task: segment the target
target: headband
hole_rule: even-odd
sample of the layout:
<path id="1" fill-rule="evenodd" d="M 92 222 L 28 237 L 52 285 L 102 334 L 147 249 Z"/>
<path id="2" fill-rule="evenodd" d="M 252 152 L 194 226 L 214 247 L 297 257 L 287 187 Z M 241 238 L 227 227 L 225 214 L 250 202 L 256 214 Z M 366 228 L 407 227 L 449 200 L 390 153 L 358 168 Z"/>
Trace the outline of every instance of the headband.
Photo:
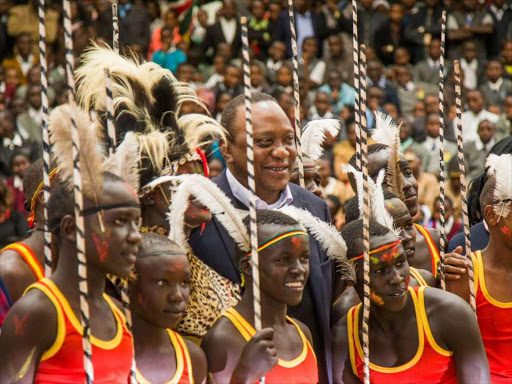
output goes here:
<path id="1" fill-rule="evenodd" d="M 119 203 L 107 205 L 98 206 L 86 209 L 81 211 L 80 214 L 82 216 L 86 216 L 98 213 L 99 212 L 118 208 L 122 208 L 126 207 L 131 208 L 140 208 L 139 204 L 134 202 L 126 202 L 122 203 Z"/>
<path id="2" fill-rule="evenodd" d="M 391 248 L 401 243 L 403 241 L 401 240 L 397 240 L 397 241 L 387 244 L 372 250 L 369 253 L 369 255 L 373 255 L 375 254 Z M 356 257 L 350 259 L 349 262 L 355 262 L 358 260 L 362 259 L 364 256 L 364 254 L 363 254 Z"/>
<path id="3" fill-rule="evenodd" d="M 309 238 L 308 233 L 302 229 L 298 228 L 299 229 L 293 229 L 285 231 L 286 232 L 279 233 L 272 237 L 268 239 L 259 245 L 257 251 L 259 252 L 276 243 L 286 238 L 296 236 L 304 236 Z M 252 252 L 250 251 L 245 254 L 242 260 L 246 259 L 250 256 Z"/>
<path id="4" fill-rule="evenodd" d="M 44 187 L 44 179 L 38 186 L 32 197 L 29 210 L 30 214 L 27 220 L 30 228 L 34 228 L 35 212 L 35 205 L 39 194 L 40 194 Z M 48 174 L 50 182 L 58 171 L 60 169 L 59 168 L 55 168 Z"/>

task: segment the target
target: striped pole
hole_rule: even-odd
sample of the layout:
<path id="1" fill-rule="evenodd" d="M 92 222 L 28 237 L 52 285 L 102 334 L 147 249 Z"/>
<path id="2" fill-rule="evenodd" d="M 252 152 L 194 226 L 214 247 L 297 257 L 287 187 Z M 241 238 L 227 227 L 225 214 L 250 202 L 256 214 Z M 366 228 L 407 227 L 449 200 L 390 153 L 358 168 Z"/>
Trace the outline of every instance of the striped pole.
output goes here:
<path id="1" fill-rule="evenodd" d="M 254 314 L 255 318 L 254 321 L 256 332 L 262 329 L 261 316 L 260 282 L 259 275 L 259 257 L 258 252 L 257 225 L 256 202 L 254 161 L 253 136 L 251 100 L 250 62 L 249 53 L 247 18 L 241 17 L 243 65 L 244 79 L 245 107 L 246 107 L 246 129 L 248 182 L 250 193 L 249 199 L 250 203 L 249 209 L 250 219 L 251 254 L 253 281 Z"/>
<path id="2" fill-rule="evenodd" d="M 89 321 L 90 317 L 88 300 L 87 269 L 85 251 L 85 226 L 84 217 L 80 214 L 83 210 L 84 204 L 82 189 L 82 182 L 80 174 L 79 137 L 78 129 L 76 123 L 75 111 L 76 105 L 74 98 L 75 94 L 75 84 L 73 72 L 74 66 L 73 47 L 71 17 L 71 13 L 69 0 L 63 0 L 64 31 L 67 83 L 69 90 L 69 103 L 71 107 L 71 127 L 73 147 L 72 150 L 74 163 L 73 178 L 74 186 L 73 186 L 75 205 L 76 234 L 79 284 L 80 302 L 80 318 L 83 329 L 83 338 L 84 364 L 86 380 L 86 384 L 91 384 L 94 379 L 94 373 L 92 361 L 92 350 L 90 340 L 90 326 Z"/>
<path id="3" fill-rule="evenodd" d="M 51 234 L 49 230 L 48 215 L 47 207 L 50 196 L 50 180 L 49 176 L 50 160 L 50 150 L 48 124 L 48 117 L 49 105 L 47 92 L 48 88 L 46 49 L 45 13 L 45 0 L 39 0 L 38 5 L 39 27 L 39 32 L 40 36 L 39 40 L 41 79 L 42 98 L 43 148 L 43 176 L 44 190 L 43 194 L 44 236 L 45 277 L 50 277 L 51 273 L 51 262 L 52 258 L 51 251 Z"/>
<path id="4" fill-rule="evenodd" d="M 113 97 L 112 93 L 111 84 L 111 76 L 109 68 L 105 68 L 105 79 L 106 93 L 107 99 L 106 97 L 107 115 L 107 128 L 109 140 L 109 155 L 112 155 L 114 153 L 117 146 L 116 137 L 116 131 L 114 123 Z"/>
<path id="5" fill-rule="evenodd" d="M 355 122 L 356 144 L 356 170 L 361 171 L 361 136 L 360 113 L 361 115 L 360 106 L 360 97 L 359 74 L 359 49 L 358 28 L 357 5 L 357 0 L 352 0 L 353 31 L 353 50 L 354 72 L 355 103 L 354 105 L 355 109 L 355 116 L 354 114 Z"/>
<path id="6" fill-rule="evenodd" d="M 446 24 L 446 11 L 443 11 L 442 16 L 441 45 L 441 50 L 439 70 L 439 121 L 440 127 L 439 134 L 440 144 L 439 148 L 440 162 L 440 208 L 441 212 L 440 219 L 440 266 L 440 277 L 441 287 L 444 291 L 445 289 L 444 258 L 445 248 L 445 192 L 444 188 L 445 178 L 444 149 L 444 66 L 445 46 Z"/>
<path id="7" fill-rule="evenodd" d="M 363 232 L 364 254 L 364 289 L 363 312 L 363 320 L 362 324 L 363 338 L 364 372 L 364 384 L 370 384 L 369 353 L 369 326 L 370 304 L 370 262 L 369 258 L 370 244 L 370 236 L 369 232 L 370 218 L 370 204 L 368 166 L 367 128 L 366 113 L 366 62 L 365 45 L 361 45 L 360 54 L 360 63 L 361 85 L 360 89 L 361 95 L 360 103 L 361 107 L 361 163 L 363 178 Z"/>
<path id="8" fill-rule="evenodd" d="M 470 298 L 470 304 L 476 316 L 476 302 L 474 276 L 473 264 L 471 258 L 471 246 L 469 220 L 467 204 L 467 193 L 465 175 L 464 146 L 462 132 L 462 121 L 461 117 L 462 113 L 462 106 L 460 68 L 459 61 L 455 59 L 454 64 L 455 81 L 456 103 L 457 129 L 457 140 L 458 158 L 460 174 L 462 202 L 462 209 L 464 225 L 466 256 L 469 260 L 468 266 L 469 276 Z"/>
<path id="9" fill-rule="evenodd" d="M 296 141 L 299 170 L 299 181 L 301 187 L 305 188 L 304 174 L 303 159 L 301 141 L 300 103 L 299 85 L 298 66 L 298 53 L 297 40 L 295 26 L 295 20 L 293 8 L 293 0 L 288 0 L 291 37 L 292 52 L 293 74 L 295 117 L 295 137 Z"/>
<path id="10" fill-rule="evenodd" d="M 119 34 L 118 13 L 118 7 L 117 3 L 113 3 L 112 6 L 112 12 L 113 32 L 113 45 L 112 43 L 113 48 L 116 53 L 119 53 Z"/>

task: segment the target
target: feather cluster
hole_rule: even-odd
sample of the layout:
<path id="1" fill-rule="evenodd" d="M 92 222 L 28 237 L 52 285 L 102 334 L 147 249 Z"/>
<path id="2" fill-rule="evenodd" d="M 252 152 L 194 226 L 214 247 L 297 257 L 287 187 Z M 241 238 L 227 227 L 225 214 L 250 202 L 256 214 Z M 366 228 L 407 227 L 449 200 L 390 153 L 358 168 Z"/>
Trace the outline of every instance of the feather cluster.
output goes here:
<path id="1" fill-rule="evenodd" d="M 395 122 L 393 121 L 392 117 L 385 114 L 377 110 L 375 113 L 376 118 L 376 122 L 375 127 L 372 134 L 372 139 L 379 143 L 392 147 L 394 143 L 396 138 L 396 134 L 399 129 Z"/>
<path id="2" fill-rule="evenodd" d="M 291 206 L 286 206 L 278 209 L 283 213 L 295 219 L 311 233 L 320 244 L 330 258 L 336 262 L 340 271 L 342 271 L 342 278 L 351 284 L 355 284 L 355 271 L 346 258 L 347 251 L 347 247 L 345 242 L 338 230 L 334 226 L 319 219 L 306 210 Z"/>
<path id="3" fill-rule="evenodd" d="M 324 151 L 323 146 L 325 138 L 325 133 L 329 132 L 332 136 L 337 137 L 340 127 L 340 121 L 336 119 L 319 119 L 310 121 L 306 126 L 301 136 L 302 147 L 303 153 L 307 155 L 314 163 L 322 156 Z"/>
<path id="4" fill-rule="evenodd" d="M 509 199 L 512 199 L 512 154 L 504 154 L 500 156 L 494 154 L 490 154 L 487 159 L 486 164 L 488 177 L 494 176 L 496 181 L 493 197 L 495 201 L 501 203 L 494 205 L 495 213 L 501 216 L 508 216 L 512 203 L 510 201 L 506 203 L 502 201 Z"/>
<path id="5" fill-rule="evenodd" d="M 169 238 L 173 240 L 180 246 L 185 246 L 186 240 L 184 232 L 185 217 L 185 213 L 189 205 L 190 198 L 193 197 L 210 211 L 227 231 L 241 250 L 247 252 L 250 248 L 250 238 L 243 221 L 242 217 L 234 207 L 229 199 L 220 189 L 217 185 L 201 175 L 189 174 L 177 176 L 164 176 L 156 180 L 147 187 L 152 188 L 163 183 L 172 181 L 180 183 L 173 195 L 168 218 L 170 226 Z"/>
<path id="6" fill-rule="evenodd" d="M 390 146 L 391 150 L 386 169 L 386 182 L 390 191 L 397 195 L 401 200 L 404 200 L 403 185 L 402 179 L 402 175 L 399 163 L 400 149 L 400 139 L 399 132 L 401 128 L 397 127 L 394 140 Z"/>
<path id="7" fill-rule="evenodd" d="M 116 152 L 107 159 L 103 164 L 102 169 L 111 173 L 115 174 L 120 177 L 137 192 L 140 187 L 139 164 L 139 142 L 135 133 L 133 132 L 128 132 L 120 146 L 118 147 Z"/>
<path id="8" fill-rule="evenodd" d="M 79 142 L 80 175 L 82 183 L 82 192 L 88 199 L 98 202 L 101 195 L 103 187 L 102 158 L 97 145 L 97 137 L 94 132 L 90 130 L 90 122 L 88 114 L 73 105 L 64 104 L 54 109 L 50 115 L 49 120 L 49 124 L 50 142 L 52 146 L 54 155 L 61 169 L 60 174 L 60 178 L 66 181 L 71 188 L 73 184 L 74 161 L 73 156 L 72 117 L 76 124 L 78 132 Z"/>

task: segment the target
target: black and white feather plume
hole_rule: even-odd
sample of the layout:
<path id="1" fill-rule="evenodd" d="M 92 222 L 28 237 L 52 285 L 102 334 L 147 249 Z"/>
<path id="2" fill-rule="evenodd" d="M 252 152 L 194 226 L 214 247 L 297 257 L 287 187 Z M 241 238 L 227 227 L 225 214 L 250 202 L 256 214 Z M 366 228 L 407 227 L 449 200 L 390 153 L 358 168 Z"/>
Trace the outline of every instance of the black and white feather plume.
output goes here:
<path id="1" fill-rule="evenodd" d="M 301 137 L 302 147 L 303 153 L 305 154 L 314 162 L 318 161 L 324 152 L 323 145 L 325 138 L 325 133 L 328 132 L 333 136 L 337 138 L 340 127 L 340 121 L 336 119 L 319 119 L 310 121 L 305 127 Z"/>
<path id="2" fill-rule="evenodd" d="M 494 200 L 500 203 L 494 205 L 495 213 L 501 217 L 506 216 L 509 214 L 512 204 L 510 200 L 512 197 L 512 154 L 504 154 L 499 156 L 494 154 L 490 154 L 487 159 L 486 164 L 488 177 L 494 176 L 496 183 L 493 195 Z"/>
<path id="3" fill-rule="evenodd" d="M 128 132 L 125 137 L 122 143 L 118 146 L 117 151 L 106 159 L 102 166 L 103 170 L 115 174 L 120 177 L 137 192 L 140 187 L 139 162 L 140 152 L 139 143 L 137 136 L 134 132 Z"/>

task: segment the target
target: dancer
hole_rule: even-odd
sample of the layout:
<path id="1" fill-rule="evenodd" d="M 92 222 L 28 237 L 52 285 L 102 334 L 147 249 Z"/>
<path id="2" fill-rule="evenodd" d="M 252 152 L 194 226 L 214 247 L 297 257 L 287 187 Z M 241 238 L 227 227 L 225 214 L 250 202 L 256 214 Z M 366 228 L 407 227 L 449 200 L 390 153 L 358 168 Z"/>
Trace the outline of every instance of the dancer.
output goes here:
<path id="1" fill-rule="evenodd" d="M 253 382 L 265 375 L 266 383 L 318 383 L 318 370 L 309 329 L 303 324 L 286 316 L 287 305 L 297 305 L 301 301 L 305 284 L 309 275 L 309 236 L 296 220 L 280 212 L 264 210 L 257 213 L 260 265 L 260 281 L 263 330 L 256 333 L 254 329 L 254 317 L 252 283 L 252 272 L 249 260 L 251 254 L 237 250 L 236 258 L 246 282 L 246 289 L 240 303 L 223 314 L 209 331 L 201 344 L 207 356 L 209 370 L 213 375 L 216 382 Z M 248 218 L 244 221 L 248 228 Z"/>
<path id="2" fill-rule="evenodd" d="M 370 223 L 371 255 L 370 285 L 372 300 L 370 314 L 370 378 L 372 383 L 479 383 L 490 383 L 488 365 L 476 320 L 469 306 L 455 295 L 436 289 L 409 286 L 410 275 L 406 255 L 398 237 L 385 227 L 373 221 Z M 333 328 L 333 353 L 334 383 L 360 383 L 363 378 L 363 368 L 361 344 L 361 303 L 351 309 L 348 314 Z M 363 294 L 362 265 L 362 220 L 358 219 L 346 225 L 341 231 L 348 248 L 348 259 L 356 263 L 357 278 L 356 291 L 361 299 Z"/>
<path id="3" fill-rule="evenodd" d="M 51 278 L 43 280 L 29 287 L 27 292 L 14 306 L 7 317 L 0 338 L 0 351 L 5 358 L 0 362 L 0 382 L 82 382 L 86 379 L 81 340 L 84 331 L 78 319 L 82 310 L 78 288 L 76 233 L 77 229 L 74 213 L 74 199 L 71 191 L 73 168 L 69 127 L 71 119 L 71 107 L 63 106 L 54 110 L 50 119 L 50 129 L 54 149 L 58 154 L 61 182 L 54 188 L 49 203 L 49 224 L 56 241 L 60 255 L 58 264 Z M 90 324 L 91 328 L 92 358 L 96 383 L 126 382 L 130 373 L 133 351 L 131 335 L 126 327 L 124 315 L 115 302 L 104 294 L 106 275 L 113 274 L 123 278 L 128 276 L 134 264 L 141 238 L 137 226 L 140 216 L 139 202 L 131 187 L 118 177 L 101 171 L 101 159 L 97 158 L 95 135 L 90 135 L 88 115 L 82 112 L 74 111 L 81 143 L 80 159 L 87 172 L 82 172 L 84 200 L 85 237 L 87 261 L 88 304 L 91 309 Z M 93 168 L 92 164 L 100 165 Z"/>
<path id="4" fill-rule="evenodd" d="M 44 267 L 45 256 L 44 255 L 44 236 L 43 189 L 44 185 L 43 178 L 43 160 L 41 157 L 31 165 L 24 176 L 24 191 L 26 200 L 30 205 L 30 212 L 29 223 L 33 223 L 34 229 L 28 238 L 22 241 L 8 245 L 0 251 L 0 279 L 3 281 L 5 290 L 4 294 L 8 297 L 15 303 L 23 294 L 27 287 L 43 278 L 45 274 Z M 50 171 L 51 187 L 55 186 L 58 182 L 57 169 L 54 164 Z M 0 312 L 0 319 L 3 319 L 10 307 L 1 307 Z M 3 322 L 0 320 L 0 327 Z"/>
<path id="5" fill-rule="evenodd" d="M 205 353 L 196 344 L 182 338 L 175 330 L 185 311 L 190 293 L 191 281 L 191 273 L 186 252 L 164 236 L 154 233 L 142 234 L 142 242 L 135 266 L 135 276 L 130 281 L 131 306 L 133 317 L 133 331 L 135 355 L 137 366 L 137 382 L 142 384 L 170 382 L 175 383 L 204 383 L 207 372 Z"/>
<path id="6" fill-rule="evenodd" d="M 480 330 L 489 361 L 492 383 L 509 383 L 512 379 L 512 296 L 510 292 L 510 262 L 512 255 L 512 155 L 508 154 L 499 156 L 492 154 L 488 158 L 486 164 L 487 174 L 485 183 L 480 196 L 480 203 L 485 221 L 489 230 L 490 238 L 487 247 L 481 251 L 476 251 L 472 256 L 475 280 L 476 302 L 476 312 Z M 463 273 L 459 280 L 447 281 L 447 290 L 460 296 L 469 302 L 470 298 L 469 279 L 468 273 Z"/>

